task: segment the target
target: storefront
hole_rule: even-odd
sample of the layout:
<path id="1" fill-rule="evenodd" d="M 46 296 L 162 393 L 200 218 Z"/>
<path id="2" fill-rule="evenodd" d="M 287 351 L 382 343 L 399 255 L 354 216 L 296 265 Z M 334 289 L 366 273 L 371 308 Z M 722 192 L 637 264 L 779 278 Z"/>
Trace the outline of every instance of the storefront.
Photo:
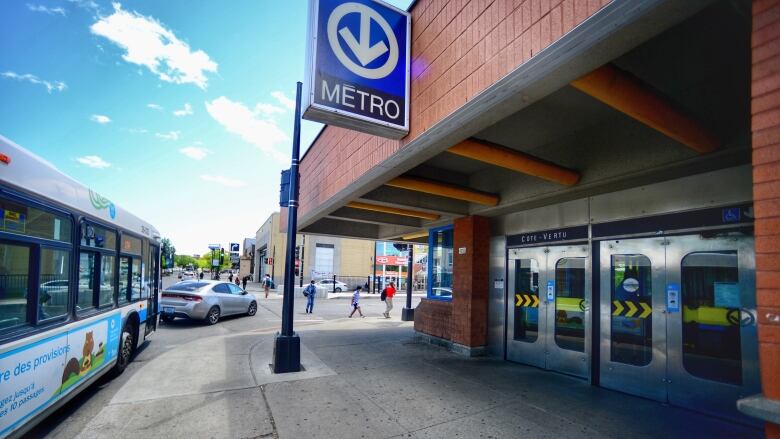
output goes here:
<path id="1" fill-rule="evenodd" d="M 470 356 L 486 354 L 586 379 L 592 384 L 748 423 L 756 423 L 754 406 L 780 399 L 780 302 L 772 281 L 778 278 L 778 216 L 780 139 L 780 31 L 780 5 L 773 2 L 738 0 L 702 1 L 612 1 L 438 2 L 419 0 L 412 5 L 411 133 L 400 140 L 390 140 L 331 126 L 324 129 L 301 160 L 301 232 L 428 244 L 429 295 L 415 311 L 415 331 Z M 337 162 L 355 170 L 348 176 L 331 172 Z M 780 432 L 768 423 L 770 436 Z"/>

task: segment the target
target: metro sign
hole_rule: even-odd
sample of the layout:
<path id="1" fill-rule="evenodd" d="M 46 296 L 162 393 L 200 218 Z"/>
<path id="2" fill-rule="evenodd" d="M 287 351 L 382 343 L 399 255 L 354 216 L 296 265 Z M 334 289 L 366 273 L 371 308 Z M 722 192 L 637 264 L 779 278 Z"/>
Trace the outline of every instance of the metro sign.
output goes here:
<path id="1" fill-rule="evenodd" d="M 378 0 L 310 0 L 309 21 L 309 45 L 307 51 L 307 91 L 305 97 L 303 118 L 389 138 L 400 138 L 409 133 L 410 14 Z"/>

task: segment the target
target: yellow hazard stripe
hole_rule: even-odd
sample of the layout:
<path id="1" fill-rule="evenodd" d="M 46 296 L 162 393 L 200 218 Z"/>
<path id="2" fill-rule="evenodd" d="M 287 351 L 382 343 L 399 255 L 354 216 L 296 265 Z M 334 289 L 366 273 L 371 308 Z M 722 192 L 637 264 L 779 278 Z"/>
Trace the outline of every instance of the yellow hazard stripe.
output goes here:
<path id="1" fill-rule="evenodd" d="M 582 312 L 581 304 L 585 300 L 581 298 L 575 298 L 557 297 L 555 302 L 556 310 L 561 310 L 571 312 Z"/>
<path id="2" fill-rule="evenodd" d="M 706 307 L 702 306 L 694 309 L 684 306 L 683 309 L 683 322 L 688 323 L 696 323 L 723 326 L 731 326 L 732 324 L 728 321 L 727 314 L 730 309 L 717 307 Z"/>

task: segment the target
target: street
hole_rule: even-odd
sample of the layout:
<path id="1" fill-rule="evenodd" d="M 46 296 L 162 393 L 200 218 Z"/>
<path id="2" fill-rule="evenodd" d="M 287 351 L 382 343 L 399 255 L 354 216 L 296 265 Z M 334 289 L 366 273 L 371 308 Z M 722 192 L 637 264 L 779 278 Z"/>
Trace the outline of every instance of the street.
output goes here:
<path id="1" fill-rule="evenodd" d="M 259 305 L 257 314 L 253 317 L 241 316 L 223 317 L 215 326 L 208 326 L 202 322 L 178 318 L 172 323 L 161 322 L 156 333 L 138 350 L 135 357 L 123 374 L 114 380 L 103 379 L 89 387 L 26 434 L 26 438 L 74 438 L 82 436 L 84 428 L 106 407 L 123 387 L 138 374 L 146 373 L 144 366 L 164 354 L 189 343 L 210 337 L 250 333 L 272 334 L 280 329 L 281 319 L 282 295 L 272 293 L 266 300 L 258 284 L 250 284 L 247 289 L 256 295 Z M 295 330 L 345 319 L 351 310 L 349 298 L 316 299 L 313 315 L 304 313 L 306 299 L 298 294 L 295 301 Z M 381 315 L 386 305 L 374 296 L 360 300 L 365 320 L 386 321 Z M 395 300 L 391 320 L 398 321 L 406 298 L 398 294 Z M 162 277 L 163 289 L 179 281 L 175 276 Z M 180 378 L 174 370 L 169 374 L 149 378 L 162 381 L 175 377 Z M 419 297 L 413 297 L 413 307 L 419 303 Z M 356 312 L 354 318 L 361 319 Z"/>

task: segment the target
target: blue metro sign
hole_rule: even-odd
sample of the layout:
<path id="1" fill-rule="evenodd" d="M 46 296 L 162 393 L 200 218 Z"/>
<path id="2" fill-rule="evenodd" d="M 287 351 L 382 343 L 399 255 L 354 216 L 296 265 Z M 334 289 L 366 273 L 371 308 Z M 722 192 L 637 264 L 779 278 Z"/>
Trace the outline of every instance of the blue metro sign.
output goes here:
<path id="1" fill-rule="evenodd" d="M 377 0 L 310 0 L 309 43 L 307 58 L 307 88 L 304 118 L 391 138 L 402 138 L 409 131 L 410 14 Z"/>

